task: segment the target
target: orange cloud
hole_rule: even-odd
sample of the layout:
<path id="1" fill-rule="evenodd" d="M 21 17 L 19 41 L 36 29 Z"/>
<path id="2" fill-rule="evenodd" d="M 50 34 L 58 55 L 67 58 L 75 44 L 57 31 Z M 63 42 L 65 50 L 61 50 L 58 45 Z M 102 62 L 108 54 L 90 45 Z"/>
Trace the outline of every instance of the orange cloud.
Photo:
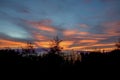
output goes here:
<path id="1" fill-rule="evenodd" d="M 43 41 L 41 42 L 35 42 L 35 43 L 38 47 L 49 48 L 51 47 L 50 41 Z M 74 43 L 73 41 L 64 41 L 60 43 L 60 48 L 61 46 L 64 50 L 68 49 L 68 47 Z"/>
<path id="2" fill-rule="evenodd" d="M 97 46 L 101 47 L 102 45 L 102 47 L 109 46 L 115 46 L 115 43 L 106 43 L 104 44 L 98 44 L 92 45 L 92 47 L 95 46 L 93 47 Z"/>
<path id="3" fill-rule="evenodd" d="M 62 33 L 66 36 L 70 36 L 76 34 L 78 32 L 75 30 L 66 30 Z"/>
<path id="4" fill-rule="evenodd" d="M 50 26 L 49 26 L 51 22 L 50 20 L 44 20 L 40 22 L 32 22 L 28 21 L 27 23 L 31 24 L 33 27 L 39 30 L 51 32 L 56 32 L 56 29 L 54 27 Z"/>
<path id="5" fill-rule="evenodd" d="M 60 46 L 63 47 L 63 50 L 72 50 L 70 49 L 79 50 L 90 50 L 88 51 L 93 50 L 97 50 L 95 49 L 97 46 L 98 49 L 111 50 L 115 49 L 114 45 L 115 47 L 115 43 L 103 43 L 105 44 L 101 43 L 98 43 L 98 44 L 96 42 L 98 41 L 96 40 L 81 40 L 80 43 L 96 43 L 91 45 L 89 45 L 83 46 L 85 45 L 77 46 L 72 46 L 74 43 L 74 41 L 64 41 L 60 43 Z M 26 46 L 26 43 L 22 42 L 18 42 L 9 40 L 5 40 L 1 39 L 0 42 L 0 48 L 4 48 L 8 47 L 13 48 L 20 48 L 21 47 L 26 48 L 27 44 Z M 51 47 L 50 42 L 51 41 L 39 41 L 41 42 L 37 41 L 33 43 L 37 46 L 34 47 L 38 47 L 49 48 Z"/>
<path id="6" fill-rule="evenodd" d="M 1 39 L 0 42 L 1 46 L 0 44 L 0 48 L 10 47 L 11 48 L 15 48 L 22 47 L 26 47 L 26 43 L 21 42 L 17 42 L 8 40 L 5 40 Z"/>
<path id="7" fill-rule="evenodd" d="M 45 36 L 41 35 L 41 34 L 34 31 L 33 34 L 34 39 L 37 40 L 46 40 L 49 39 Z"/>
<path id="8" fill-rule="evenodd" d="M 43 41 L 41 42 L 34 42 L 38 47 L 49 48 L 50 48 L 50 44 L 49 41 Z"/>
<path id="9" fill-rule="evenodd" d="M 40 35 L 36 35 L 34 36 L 36 40 L 45 40 L 48 39 L 44 36 Z"/>
<path id="10" fill-rule="evenodd" d="M 98 42 L 98 40 L 80 40 L 80 43 L 94 43 Z"/>
<path id="11" fill-rule="evenodd" d="M 66 36 L 68 36 L 77 35 L 75 34 L 80 35 L 88 35 L 89 33 L 90 32 L 86 32 L 74 30 L 66 30 L 62 33 Z"/>
<path id="12" fill-rule="evenodd" d="M 64 50 L 69 49 L 67 48 L 75 43 L 72 41 L 64 41 L 60 43 L 60 46 L 63 47 Z"/>
<path id="13" fill-rule="evenodd" d="M 89 51 L 103 50 L 110 51 L 115 49 L 114 45 L 116 45 L 114 43 L 110 43 L 102 44 L 98 43 L 100 44 L 94 44 L 90 46 L 91 45 L 82 46 L 84 45 L 80 46 L 73 46 L 67 49 L 68 50 L 72 50 L 70 49 L 76 50 Z"/>
<path id="14" fill-rule="evenodd" d="M 36 28 L 43 31 L 53 32 L 53 33 L 57 31 L 53 28 L 49 26 L 39 25 L 41 26 L 37 26 Z"/>

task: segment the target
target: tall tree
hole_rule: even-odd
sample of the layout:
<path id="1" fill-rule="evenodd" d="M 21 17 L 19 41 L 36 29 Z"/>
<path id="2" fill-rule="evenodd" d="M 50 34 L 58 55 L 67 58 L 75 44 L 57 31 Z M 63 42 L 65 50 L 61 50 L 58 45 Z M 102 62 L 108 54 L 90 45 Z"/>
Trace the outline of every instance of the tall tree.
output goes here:
<path id="1" fill-rule="evenodd" d="M 61 52 L 62 48 L 60 45 L 60 43 L 64 40 L 62 40 L 57 36 L 55 36 L 51 42 L 52 43 L 50 48 L 50 52 L 49 53 L 55 54 L 55 53 L 59 54 Z"/>

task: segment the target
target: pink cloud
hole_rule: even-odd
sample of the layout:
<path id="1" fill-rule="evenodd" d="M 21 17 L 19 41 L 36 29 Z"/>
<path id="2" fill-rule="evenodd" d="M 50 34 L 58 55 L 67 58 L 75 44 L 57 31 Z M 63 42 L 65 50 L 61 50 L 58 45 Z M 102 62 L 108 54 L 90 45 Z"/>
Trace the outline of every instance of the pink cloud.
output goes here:
<path id="1" fill-rule="evenodd" d="M 66 36 L 69 36 L 74 35 L 78 32 L 75 30 L 66 30 L 62 33 Z"/>
<path id="2" fill-rule="evenodd" d="M 52 22 L 51 20 L 43 20 L 39 22 L 35 21 L 37 22 L 33 21 L 28 21 L 26 22 L 32 26 L 32 28 L 34 28 L 38 30 L 50 32 L 55 33 L 56 31 L 56 29 L 52 26 L 50 26 Z"/>
<path id="3" fill-rule="evenodd" d="M 120 34 L 120 21 L 116 21 L 112 22 L 107 22 L 103 24 L 103 25 L 105 29 L 104 28 L 104 33 L 105 33 L 109 36 L 119 36 Z"/>

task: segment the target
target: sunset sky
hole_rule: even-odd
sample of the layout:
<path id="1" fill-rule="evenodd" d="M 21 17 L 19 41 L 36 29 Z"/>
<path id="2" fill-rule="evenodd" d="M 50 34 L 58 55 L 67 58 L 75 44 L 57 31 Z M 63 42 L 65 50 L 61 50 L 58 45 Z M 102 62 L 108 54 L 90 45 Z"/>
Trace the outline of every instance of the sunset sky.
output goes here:
<path id="1" fill-rule="evenodd" d="M 54 36 L 59 35 L 59 36 L 63 41 L 60 45 L 65 49 L 85 49 L 106 48 L 110 48 L 114 47 L 115 43 L 120 36 L 120 0 L 0 0 L 0 48 L 9 47 L 15 48 L 16 47 L 24 47 L 28 41 L 34 43 L 36 47 L 49 47 L 50 43 L 50 41 Z"/>

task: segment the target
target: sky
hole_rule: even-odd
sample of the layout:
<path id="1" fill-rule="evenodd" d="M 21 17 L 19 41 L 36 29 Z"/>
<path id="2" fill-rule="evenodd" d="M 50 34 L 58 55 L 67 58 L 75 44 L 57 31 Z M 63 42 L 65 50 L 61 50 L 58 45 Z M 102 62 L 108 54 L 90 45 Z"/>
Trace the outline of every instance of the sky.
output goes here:
<path id="1" fill-rule="evenodd" d="M 26 46 L 26 42 L 31 42 L 37 47 L 43 48 L 47 48 L 50 46 L 50 42 L 56 35 L 60 36 L 58 37 L 64 41 L 60 44 L 62 46 L 64 50 L 75 49 L 81 50 L 84 49 L 98 49 L 96 48 L 102 49 L 106 49 L 113 48 L 115 44 L 115 43 L 120 36 L 120 0 L 0 0 L 0 48 L 10 47 L 13 48 L 22 47 Z"/>

